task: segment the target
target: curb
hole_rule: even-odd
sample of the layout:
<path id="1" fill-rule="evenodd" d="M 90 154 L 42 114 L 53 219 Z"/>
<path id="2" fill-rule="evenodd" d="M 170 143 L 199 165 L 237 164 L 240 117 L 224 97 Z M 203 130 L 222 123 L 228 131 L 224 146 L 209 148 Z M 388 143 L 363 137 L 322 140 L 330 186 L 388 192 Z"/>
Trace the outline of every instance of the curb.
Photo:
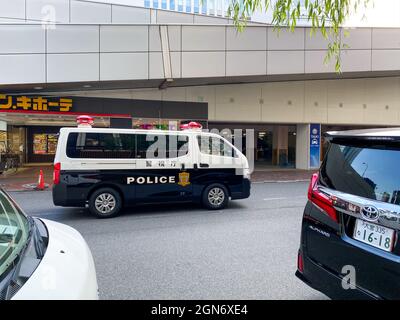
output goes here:
<path id="1" fill-rule="evenodd" d="M 310 180 L 308 179 L 299 179 L 295 180 L 274 180 L 256 181 L 252 182 L 252 184 L 256 184 L 271 183 L 292 183 L 303 182 L 307 182 Z"/>

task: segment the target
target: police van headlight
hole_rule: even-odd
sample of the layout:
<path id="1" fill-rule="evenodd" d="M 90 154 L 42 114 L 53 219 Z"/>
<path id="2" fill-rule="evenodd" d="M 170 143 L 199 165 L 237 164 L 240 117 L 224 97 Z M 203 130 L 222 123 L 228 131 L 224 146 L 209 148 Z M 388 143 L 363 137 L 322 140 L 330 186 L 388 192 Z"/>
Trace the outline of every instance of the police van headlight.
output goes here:
<path id="1" fill-rule="evenodd" d="M 243 172 L 243 178 L 248 179 L 250 179 L 251 175 L 250 169 L 244 169 Z"/>

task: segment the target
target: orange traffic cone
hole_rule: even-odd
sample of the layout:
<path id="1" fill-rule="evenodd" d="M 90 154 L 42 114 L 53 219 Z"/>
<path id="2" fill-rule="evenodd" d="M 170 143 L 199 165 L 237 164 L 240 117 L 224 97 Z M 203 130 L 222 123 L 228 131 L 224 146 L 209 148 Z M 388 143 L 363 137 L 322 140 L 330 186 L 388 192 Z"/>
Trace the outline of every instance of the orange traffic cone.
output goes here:
<path id="1" fill-rule="evenodd" d="M 38 190 L 43 190 L 45 189 L 45 185 L 44 180 L 43 170 L 40 170 L 38 182 L 37 187 Z"/>

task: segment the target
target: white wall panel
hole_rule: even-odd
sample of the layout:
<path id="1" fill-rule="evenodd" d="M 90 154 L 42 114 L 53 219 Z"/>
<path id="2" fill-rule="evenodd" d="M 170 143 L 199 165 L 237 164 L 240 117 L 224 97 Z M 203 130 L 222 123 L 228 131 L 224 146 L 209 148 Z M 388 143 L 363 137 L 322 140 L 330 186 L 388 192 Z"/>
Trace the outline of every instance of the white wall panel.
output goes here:
<path id="1" fill-rule="evenodd" d="M 27 19 L 39 20 L 54 21 L 62 23 L 69 23 L 69 0 L 27 0 L 26 3 L 26 13 Z M 53 15 L 54 13 L 54 19 Z"/>
<path id="2" fill-rule="evenodd" d="M 228 24 L 229 22 L 229 20 L 221 17 L 217 17 L 198 15 L 194 15 L 194 24 Z"/>
<path id="3" fill-rule="evenodd" d="M 87 53 L 89 54 L 49 54 L 47 58 L 47 72 L 48 82 L 65 82 L 88 81 L 99 81 L 99 55 L 97 54 Z"/>
<path id="4" fill-rule="evenodd" d="M 25 17 L 25 0 L 0 0 L 0 17 L 9 18 L 17 18 L 24 19 Z"/>
<path id="5" fill-rule="evenodd" d="M 112 8 L 112 23 L 119 23 L 140 24 L 138 23 L 149 24 L 150 22 L 150 10 L 145 8 L 140 8 L 114 5 Z"/>
<path id="6" fill-rule="evenodd" d="M 149 55 L 149 78 L 154 79 L 161 79 L 165 78 L 164 75 L 163 63 L 162 54 L 161 52 L 151 52 Z"/>
<path id="7" fill-rule="evenodd" d="M 372 32 L 371 28 L 363 28 L 357 29 L 351 28 L 353 29 L 341 30 L 341 37 L 343 44 L 349 45 L 348 46 L 350 50 L 355 49 L 369 49 L 371 48 L 372 36 Z M 346 30 L 347 32 L 347 37 L 346 34 Z"/>
<path id="8" fill-rule="evenodd" d="M 264 102 L 262 105 L 262 111 L 261 120 L 265 122 L 272 122 L 295 123 L 302 122 L 304 118 L 304 83 L 301 81 L 295 81 L 291 82 L 277 82 L 264 84 L 262 88 L 262 95 Z"/>
<path id="9" fill-rule="evenodd" d="M 144 51 L 148 50 L 148 26 L 100 26 L 100 48 L 101 52 L 121 52 Z"/>
<path id="10" fill-rule="evenodd" d="M 149 26 L 149 50 L 152 51 L 161 51 L 161 42 L 160 35 L 159 26 Z"/>
<path id="11" fill-rule="evenodd" d="M 381 71 L 400 70 L 400 50 L 373 50 L 372 53 L 372 71 Z"/>
<path id="12" fill-rule="evenodd" d="M 304 73 L 304 51 L 268 51 L 267 64 L 267 74 L 297 74 Z"/>
<path id="13" fill-rule="evenodd" d="M 182 51 L 204 51 L 225 50 L 225 27 L 211 26 L 182 26 Z"/>
<path id="14" fill-rule="evenodd" d="M 148 79 L 148 53 L 101 53 L 100 64 L 100 80 L 119 80 Z"/>
<path id="15" fill-rule="evenodd" d="M 318 31 L 311 35 L 310 32 L 311 28 L 306 28 L 305 31 L 305 49 L 312 50 L 326 50 L 328 46 L 328 44 L 332 41 L 328 36 L 328 39 L 325 39 L 322 34 Z"/>
<path id="16" fill-rule="evenodd" d="M 371 71 L 371 50 L 344 50 L 341 54 L 341 68 L 343 72 Z"/>
<path id="17" fill-rule="evenodd" d="M 187 24 L 185 23 L 192 24 L 193 22 L 193 15 L 170 11 L 154 10 L 156 13 L 156 17 L 157 21 L 152 23 L 165 24 L 171 23 L 176 24 Z"/>
<path id="18" fill-rule="evenodd" d="M 99 52 L 99 26 L 81 25 L 61 25 L 54 29 L 49 29 L 47 32 L 47 49 L 49 53 L 80 53 Z"/>
<path id="19" fill-rule="evenodd" d="M 212 77 L 225 76 L 225 52 L 182 52 L 182 78 L 193 77 L 206 77 L 210 76 Z"/>
<path id="20" fill-rule="evenodd" d="M 248 85 L 245 84 L 241 85 L 236 85 L 216 86 L 216 103 L 217 107 L 215 120 L 224 121 L 243 121 L 243 117 L 246 117 L 247 121 L 258 121 L 260 118 L 260 107 L 261 85 Z"/>
<path id="21" fill-rule="evenodd" d="M 45 54 L 35 54 L 33 55 L 0 55 L 0 84 L 7 84 L 30 83 L 45 83 Z"/>
<path id="22" fill-rule="evenodd" d="M 328 115 L 327 110 L 328 88 L 327 89 L 328 81 L 304 81 L 304 88 L 305 92 L 304 97 L 305 97 L 304 116 L 304 120 L 310 123 L 327 123 L 327 119 Z"/>
<path id="23" fill-rule="evenodd" d="M 0 43 L 3 45 L 0 45 L 0 53 L 45 53 L 45 32 L 40 25 L 35 26 L 15 25 L 0 25 Z"/>
<path id="24" fill-rule="evenodd" d="M 305 33 L 304 28 L 296 28 L 293 32 L 287 29 L 275 30 L 272 28 L 268 28 L 268 50 L 303 50 L 305 45 L 304 41 Z"/>
<path id="25" fill-rule="evenodd" d="M 325 64 L 325 59 L 327 51 L 323 50 L 318 50 L 314 51 L 305 51 L 305 73 L 334 73 L 335 71 L 335 61 L 334 57 L 329 61 Z"/>
<path id="26" fill-rule="evenodd" d="M 267 46 L 267 27 L 259 27 L 247 28 L 242 32 L 238 32 L 235 27 L 229 27 L 225 30 L 227 34 L 226 45 L 227 50 L 266 50 Z"/>
<path id="27" fill-rule="evenodd" d="M 71 16 L 70 18 L 72 23 L 94 23 L 98 24 L 105 23 L 111 23 L 111 5 L 107 4 L 96 3 L 71 0 Z"/>
<path id="28" fill-rule="evenodd" d="M 373 49 L 400 49 L 400 29 L 398 28 L 388 29 L 390 28 L 374 28 L 372 32 L 372 45 Z"/>
<path id="29" fill-rule="evenodd" d="M 180 51 L 181 49 L 181 26 L 168 26 L 168 38 L 170 51 Z"/>
<path id="30" fill-rule="evenodd" d="M 181 66 L 181 52 L 171 52 L 171 60 L 172 74 L 173 78 L 180 78 L 182 77 Z"/>
<path id="31" fill-rule="evenodd" d="M 231 51 L 226 53 L 226 76 L 231 76 L 254 75 L 266 75 L 266 51 Z"/>

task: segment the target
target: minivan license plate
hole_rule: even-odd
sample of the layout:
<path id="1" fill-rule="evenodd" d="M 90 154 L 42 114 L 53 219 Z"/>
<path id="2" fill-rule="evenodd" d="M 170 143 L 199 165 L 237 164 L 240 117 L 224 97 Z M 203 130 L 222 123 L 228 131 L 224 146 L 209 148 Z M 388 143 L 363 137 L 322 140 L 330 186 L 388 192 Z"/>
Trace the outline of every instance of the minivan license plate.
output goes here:
<path id="1" fill-rule="evenodd" d="M 392 250 L 393 241 L 394 237 L 394 230 L 375 224 L 359 219 L 356 219 L 356 223 L 353 237 L 357 240 L 370 245 L 389 252 Z"/>

